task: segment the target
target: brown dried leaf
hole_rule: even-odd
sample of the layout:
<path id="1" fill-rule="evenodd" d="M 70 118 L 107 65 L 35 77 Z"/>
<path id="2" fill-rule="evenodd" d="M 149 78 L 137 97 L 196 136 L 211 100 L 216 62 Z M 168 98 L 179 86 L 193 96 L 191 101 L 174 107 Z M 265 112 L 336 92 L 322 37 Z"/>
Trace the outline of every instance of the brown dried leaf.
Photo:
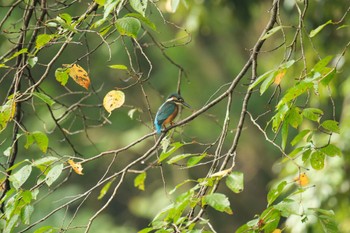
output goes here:
<path id="1" fill-rule="evenodd" d="M 83 174 L 82 172 L 83 168 L 81 164 L 82 163 L 77 162 L 79 163 L 75 163 L 73 160 L 69 159 L 68 162 L 69 164 L 76 173 L 80 175 L 84 175 Z"/>
<path id="2" fill-rule="evenodd" d="M 69 76 L 79 85 L 85 88 L 86 89 L 88 89 L 90 85 L 90 79 L 87 73 L 81 66 L 77 64 L 73 64 L 68 68 L 69 70 Z"/>

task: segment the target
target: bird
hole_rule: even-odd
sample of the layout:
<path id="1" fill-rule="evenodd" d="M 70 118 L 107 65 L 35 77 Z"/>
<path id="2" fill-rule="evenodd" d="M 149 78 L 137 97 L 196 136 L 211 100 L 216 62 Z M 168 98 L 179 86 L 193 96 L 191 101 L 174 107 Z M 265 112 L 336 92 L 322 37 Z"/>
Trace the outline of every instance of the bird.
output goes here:
<path id="1" fill-rule="evenodd" d="M 185 106 L 189 108 L 190 108 L 190 104 L 189 106 L 180 95 L 176 93 L 174 93 L 170 95 L 169 96 L 165 102 L 160 106 L 156 114 L 154 121 L 155 128 L 157 133 L 160 134 L 161 132 L 162 127 L 164 127 L 165 129 L 166 124 L 171 124 L 172 126 L 174 118 L 177 116 L 180 106 Z"/>

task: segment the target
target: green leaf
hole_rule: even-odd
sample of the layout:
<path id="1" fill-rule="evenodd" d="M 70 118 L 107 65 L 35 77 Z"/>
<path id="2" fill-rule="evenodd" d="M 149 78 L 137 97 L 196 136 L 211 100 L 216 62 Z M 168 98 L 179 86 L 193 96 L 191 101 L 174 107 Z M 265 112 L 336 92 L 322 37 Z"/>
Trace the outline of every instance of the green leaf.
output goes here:
<path id="1" fill-rule="evenodd" d="M 309 35 L 311 38 L 315 36 L 326 26 L 333 23 L 332 20 L 328 20 L 327 22 L 319 26 L 315 29 L 311 31 Z"/>
<path id="2" fill-rule="evenodd" d="M 157 30 L 156 27 L 156 25 L 147 18 L 142 15 L 138 13 L 131 13 L 124 15 L 128 17 L 133 17 L 139 20 L 143 23 L 150 28 L 155 31 Z"/>
<path id="3" fill-rule="evenodd" d="M 20 50 L 13 54 L 11 57 L 7 58 L 4 59 L 4 62 L 6 62 L 13 59 L 14 58 L 15 58 L 22 54 L 27 53 L 28 53 L 28 49 L 26 48 L 24 48 Z"/>
<path id="4" fill-rule="evenodd" d="M 284 151 L 287 143 L 288 136 L 289 126 L 287 121 L 284 121 L 282 125 L 282 131 L 281 129 L 282 138 L 281 147 Z"/>
<path id="5" fill-rule="evenodd" d="M 58 232 L 57 229 L 51 226 L 44 226 L 42 227 L 41 227 L 38 229 L 33 232 L 35 233 L 53 233 Z"/>
<path id="6" fill-rule="evenodd" d="M 177 162 L 188 157 L 193 156 L 192 154 L 182 154 L 175 156 L 168 160 L 167 162 L 168 164 L 172 164 Z"/>
<path id="7" fill-rule="evenodd" d="M 277 132 L 282 122 L 283 120 L 284 122 L 285 117 L 289 110 L 289 108 L 287 104 L 284 105 L 278 109 L 277 113 L 273 116 L 272 120 L 272 128 L 275 133 Z"/>
<path id="8" fill-rule="evenodd" d="M 144 183 L 147 175 L 146 172 L 143 172 L 139 174 L 139 176 L 138 174 L 134 180 L 134 187 L 136 187 L 141 190 L 144 191 L 145 189 L 145 185 Z"/>
<path id="9" fill-rule="evenodd" d="M 274 72 L 270 74 L 264 81 L 261 85 L 260 88 L 260 95 L 262 95 L 271 85 L 274 82 L 275 78 L 275 73 L 277 72 Z"/>
<path id="10" fill-rule="evenodd" d="M 319 222 L 320 222 L 324 232 L 329 233 L 336 233 L 340 232 L 338 228 L 338 225 L 335 219 L 335 215 L 333 211 L 331 210 L 327 210 L 315 208 L 310 208 L 310 210 L 313 210 L 316 214 L 318 218 Z"/>
<path id="11" fill-rule="evenodd" d="M 21 220 L 23 223 L 24 224 L 28 225 L 30 223 L 30 219 L 32 214 L 34 211 L 34 207 L 31 205 L 28 205 L 24 206 L 21 210 L 21 215 L 20 213 Z"/>
<path id="12" fill-rule="evenodd" d="M 39 168 L 42 172 L 46 171 L 48 167 L 54 163 L 59 160 L 59 158 L 52 156 L 46 156 L 46 157 L 36 160 L 32 163 L 32 166 Z"/>
<path id="13" fill-rule="evenodd" d="M 31 191 L 27 190 L 25 190 L 21 192 L 21 197 L 24 202 L 24 203 L 28 204 L 32 201 L 33 197 Z"/>
<path id="14" fill-rule="evenodd" d="M 280 26 L 275 27 L 271 29 L 264 34 L 265 35 L 261 37 L 260 40 L 264 40 L 268 38 L 283 28 L 284 27 L 280 25 Z"/>
<path id="15" fill-rule="evenodd" d="M 187 167 L 191 167 L 199 163 L 206 155 L 206 153 L 203 154 L 199 156 L 194 156 L 188 159 L 187 163 Z"/>
<path id="16" fill-rule="evenodd" d="M 57 180 L 62 172 L 63 168 L 64 168 L 62 163 L 60 164 L 58 164 L 52 167 L 48 172 L 46 176 L 45 183 L 49 186 L 50 186 L 54 183 L 53 182 Z"/>
<path id="17" fill-rule="evenodd" d="M 19 219 L 19 215 L 17 214 L 16 214 L 12 216 L 7 222 L 5 229 L 4 228 L 3 233 L 12 233 L 14 228 L 17 223 Z"/>
<path id="18" fill-rule="evenodd" d="M 322 74 L 323 73 L 325 68 L 329 68 L 327 67 L 326 67 L 330 62 L 333 58 L 335 56 L 330 55 L 326 57 L 317 62 L 313 68 L 312 67 L 312 72 L 318 72 Z"/>
<path id="19" fill-rule="evenodd" d="M 287 103 L 301 95 L 313 87 L 313 83 L 308 81 L 301 81 L 301 82 L 294 86 L 290 88 L 284 96 L 279 102 L 277 106 L 277 109 L 281 108 L 283 106 Z"/>
<path id="20" fill-rule="evenodd" d="M 250 85 L 248 89 L 249 90 L 253 89 L 255 87 L 260 83 L 266 79 L 271 76 L 275 76 L 274 75 L 275 70 L 272 70 L 268 71 L 265 73 L 261 75 L 251 84 Z"/>
<path id="21" fill-rule="evenodd" d="M 294 146 L 298 143 L 307 135 L 311 133 L 311 130 L 307 129 L 300 131 L 293 139 L 291 142 L 291 145 Z"/>
<path id="22" fill-rule="evenodd" d="M 177 150 L 183 146 L 183 144 L 179 142 L 178 142 L 171 144 L 172 148 L 171 149 L 167 151 L 163 151 L 159 157 L 158 163 L 160 163 L 167 158 Z"/>
<path id="23" fill-rule="evenodd" d="M 128 69 L 127 66 L 120 64 L 117 64 L 113 65 L 109 65 L 109 67 L 113 69 L 126 70 Z"/>
<path id="24" fill-rule="evenodd" d="M 112 180 L 105 184 L 101 190 L 99 196 L 98 195 L 98 200 L 101 200 L 106 194 L 110 188 L 111 184 L 113 183 L 115 179 L 112 179 Z"/>
<path id="25" fill-rule="evenodd" d="M 276 210 L 280 211 L 281 216 L 286 217 L 286 218 L 291 216 L 292 215 L 297 215 L 299 210 L 298 209 L 298 203 L 291 199 L 284 199 L 284 200 L 277 204 L 273 206 Z"/>
<path id="26" fill-rule="evenodd" d="M 302 156 L 302 160 L 305 164 L 306 162 L 310 157 L 312 151 L 310 150 L 312 149 L 308 149 L 304 151 Z"/>
<path id="27" fill-rule="evenodd" d="M 28 63 L 31 67 L 32 68 L 35 66 L 38 60 L 38 57 L 29 57 L 28 59 Z"/>
<path id="28" fill-rule="evenodd" d="M 104 6 L 106 0 L 94 0 L 98 5 L 103 6 Z"/>
<path id="29" fill-rule="evenodd" d="M 322 121 L 321 125 L 323 128 L 327 130 L 332 132 L 337 133 L 339 134 L 340 132 L 339 123 L 337 121 L 331 120 L 327 120 L 323 122 Z"/>
<path id="30" fill-rule="evenodd" d="M 324 166 L 325 154 L 322 152 L 318 150 L 316 151 L 315 151 L 311 154 L 310 163 L 313 169 L 314 168 L 316 170 L 320 170 L 324 168 Z"/>
<path id="31" fill-rule="evenodd" d="M 125 35 L 134 38 L 136 38 L 140 29 L 141 29 L 141 24 L 139 20 L 133 17 L 125 17 L 118 19 L 115 24 L 115 25 L 117 29 L 121 35 Z"/>
<path id="32" fill-rule="evenodd" d="M 50 42 L 56 35 L 54 34 L 41 34 L 40 36 L 39 34 L 36 40 L 36 46 L 35 44 L 36 49 L 40 49 Z"/>
<path id="33" fill-rule="evenodd" d="M 265 233 L 270 233 L 274 231 L 278 226 L 281 216 L 280 211 L 272 207 L 269 207 L 262 213 L 260 219 L 263 219 L 264 223 L 264 225 L 259 229 L 264 230 Z"/>
<path id="34" fill-rule="evenodd" d="M 303 108 L 302 114 L 303 116 L 312 121 L 319 122 L 319 120 L 323 114 L 324 114 L 322 110 L 317 108 L 305 108 L 304 110 Z"/>
<path id="35" fill-rule="evenodd" d="M 227 175 L 226 182 L 226 186 L 235 193 L 239 193 L 243 191 L 244 187 L 244 174 L 241 172 L 233 171 L 228 177 Z"/>
<path id="36" fill-rule="evenodd" d="M 0 106 L 0 132 L 5 129 L 8 123 L 8 122 L 12 120 L 16 112 L 16 104 L 13 98 L 11 98 L 2 106 Z"/>
<path id="37" fill-rule="evenodd" d="M 303 118 L 301 114 L 300 109 L 297 107 L 292 107 L 289 111 L 286 117 L 286 122 L 288 122 L 293 128 L 297 128 L 302 122 Z"/>
<path id="38" fill-rule="evenodd" d="M 35 92 L 33 92 L 33 95 L 40 99 L 44 102 L 50 106 L 52 106 L 55 102 L 51 97 L 43 93 Z"/>
<path id="39" fill-rule="evenodd" d="M 66 68 L 57 68 L 55 72 L 55 77 L 58 82 L 62 85 L 65 86 L 68 81 L 69 77 L 69 70 Z"/>
<path id="40" fill-rule="evenodd" d="M 30 165 L 25 165 L 19 170 L 10 176 L 9 179 L 12 183 L 13 187 L 17 190 L 26 182 L 30 175 L 32 170 L 32 166 Z"/>
<path id="41" fill-rule="evenodd" d="M 39 149 L 45 153 L 46 153 L 48 146 L 49 139 L 45 133 L 38 131 L 37 131 L 30 133 L 28 132 L 26 135 L 27 141 L 25 145 L 24 146 L 27 150 L 34 142 L 38 145 Z"/>
<path id="42" fill-rule="evenodd" d="M 281 181 L 283 182 L 280 182 L 276 188 L 271 188 L 269 192 L 268 193 L 267 197 L 268 205 L 269 206 L 280 196 L 287 184 L 287 182 L 285 181 Z"/>
<path id="43" fill-rule="evenodd" d="M 208 205 L 217 210 L 221 212 L 225 212 L 229 214 L 233 214 L 233 213 L 230 207 L 230 203 L 228 199 L 224 194 L 218 193 L 212 193 L 214 194 L 205 195 L 202 200 L 202 205 Z"/>
<path id="44" fill-rule="evenodd" d="M 321 80 L 321 83 L 326 86 L 333 80 L 336 74 L 336 68 L 330 68 L 326 67 L 323 72 L 322 75 L 323 76 Z"/>
<path id="45" fill-rule="evenodd" d="M 328 144 L 328 145 L 320 149 L 320 151 L 324 153 L 328 156 L 332 157 L 337 156 L 342 156 L 342 152 L 339 147 L 336 146 L 332 144 Z"/>
<path id="46" fill-rule="evenodd" d="M 148 0 L 129 0 L 129 2 L 132 8 L 143 16 L 145 16 L 145 12 L 147 8 L 147 6 Z"/>

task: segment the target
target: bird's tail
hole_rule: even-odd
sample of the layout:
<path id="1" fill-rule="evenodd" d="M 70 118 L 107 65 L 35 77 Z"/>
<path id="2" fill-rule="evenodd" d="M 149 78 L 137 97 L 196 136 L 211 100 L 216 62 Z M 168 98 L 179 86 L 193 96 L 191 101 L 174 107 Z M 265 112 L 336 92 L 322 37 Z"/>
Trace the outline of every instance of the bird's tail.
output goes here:
<path id="1" fill-rule="evenodd" d="M 161 125 L 156 123 L 155 125 L 157 134 L 160 134 L 161 132 Z"/>

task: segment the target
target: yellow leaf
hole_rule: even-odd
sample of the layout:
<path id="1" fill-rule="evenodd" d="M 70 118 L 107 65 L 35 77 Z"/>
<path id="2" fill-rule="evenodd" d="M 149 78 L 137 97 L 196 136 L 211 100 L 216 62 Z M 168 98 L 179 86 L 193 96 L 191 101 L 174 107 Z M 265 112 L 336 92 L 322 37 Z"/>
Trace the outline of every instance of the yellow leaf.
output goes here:
<path id="1" fill-rule="evenodd" d="M 282 231 L 281 230 L 277 228 L 278 229 L 276 229 L 271 233 L 281 233 Z"/>
<path id="2" fill-rule="evenodd" d="M 83 168 L 81 164 L 82 163 L 77 162 L 79 163 L 75 163 L 73 160 L 69 159 L 68 162 L 69 164 L 76 173 L 80 175 L 84 175 L 83 174 L 82 172 Z"/>
<path id="3" fill-rule="evenodd" d="M 309 180 L 308 176 L 304 173 L 301 173 L 298 178 L 297 176 L 294 180 L 295 181 L 300 185 L 303 186 L 305 186 L 309 184 Z"/>
<path id="4" fill-rule="evenodd" d="M 78 84 L 86 89 L 88 89 L 90 85 L 90 79 L 87 73 L 81 66 L 77 64 L 73 64 L 68 68 L 69 70 L 69 76 Z M 68 66 L 70 65 L 66 65 L 64 66 Z"/>
<path id="5" fill-rule="evenodd" d="M 104 98 L 103 101 L 103 105 L 107 112 L 111 113 L 114 109 L 121 107 L 124 104 L 125 100 L 125 96 L 123 92 L 118 90 L 113 90 L 109 92 L 108 92 Z"/>
<path id="6" fill-rule="evenodd" d="M 279 71 L 275 77 L 274 83 L 277 85 L 279 85 L 282 79 L 285 75 L 287 70 L 285 69 L 283 69 Z"/>

